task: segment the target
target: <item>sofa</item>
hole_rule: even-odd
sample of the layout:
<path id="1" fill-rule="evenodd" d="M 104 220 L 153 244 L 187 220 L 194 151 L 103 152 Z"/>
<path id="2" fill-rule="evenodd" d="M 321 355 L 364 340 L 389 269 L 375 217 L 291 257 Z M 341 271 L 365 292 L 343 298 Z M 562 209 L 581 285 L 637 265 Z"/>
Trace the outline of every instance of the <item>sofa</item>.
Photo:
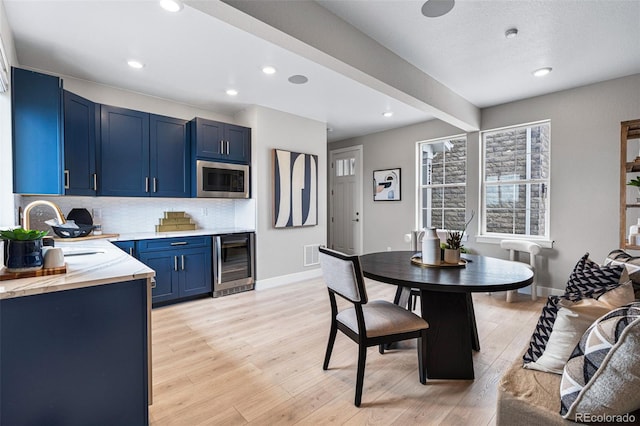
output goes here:
<path id="1" fill-rule="evenodd" d="M 640 332 L 640 257 L 634 257 L 621 250 L 613 250 L 607 257 L 603 265 L 599 265 L 589 259 L 588 253 L 579 260 L 571 274 L 563 296 L 550 296 L 541 314 L 531 340 L 521 355 L 503 375 L 498 385 L 497 412 L 496 421 L 498 425 L 562 425 L 582 422 L 591 424 L 640 423 Z"/>

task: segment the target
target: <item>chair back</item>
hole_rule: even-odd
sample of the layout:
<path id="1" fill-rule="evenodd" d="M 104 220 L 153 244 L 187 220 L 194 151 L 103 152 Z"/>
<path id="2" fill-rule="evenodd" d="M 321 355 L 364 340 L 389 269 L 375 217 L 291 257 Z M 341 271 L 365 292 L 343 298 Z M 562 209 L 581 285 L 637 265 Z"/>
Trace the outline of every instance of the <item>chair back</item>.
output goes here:
<path id="1" fill-rule="evenodd" d="M 354 303 L 367 304 L 367 296 L 361 267 L 358 256 L 350 256 L 330 249 L 319 247 L 320 254 L 319 256 L 323 277 L 328 288 L 346 299 Z"/>
<path id="2" fill-rule="evenodd" d="M 524 240 L 502 240 L 500 244 L 501 248 L 509 250 L 510 254 L 510 260 L 515 260 L 515 252 L 527 252 L 530 256 L 530 266 L 535 267 L 535 256 L 540 253 L 541 249 L 540 245 L 536 243 Z"/>

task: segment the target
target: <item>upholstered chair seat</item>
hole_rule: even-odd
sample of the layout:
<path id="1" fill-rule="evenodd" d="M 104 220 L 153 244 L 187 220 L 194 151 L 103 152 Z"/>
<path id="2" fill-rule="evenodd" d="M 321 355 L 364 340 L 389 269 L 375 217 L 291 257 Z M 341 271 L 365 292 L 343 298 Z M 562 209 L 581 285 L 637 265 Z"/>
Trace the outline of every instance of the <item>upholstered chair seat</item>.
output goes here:
<path id="1" fill-rule="evenodd" d="M 393 334 L 417 331 L 429 327 L 425 320 L 409 311 L 404 309 L 398 309 L 398 305 L 382 300 L 374 300 L 362 306 L 367 337 L 375 337 Z M 354 332 L 358 334 L 358 327 L 356 313 L 354 308 L 343 309 L 335 318 Z"/>

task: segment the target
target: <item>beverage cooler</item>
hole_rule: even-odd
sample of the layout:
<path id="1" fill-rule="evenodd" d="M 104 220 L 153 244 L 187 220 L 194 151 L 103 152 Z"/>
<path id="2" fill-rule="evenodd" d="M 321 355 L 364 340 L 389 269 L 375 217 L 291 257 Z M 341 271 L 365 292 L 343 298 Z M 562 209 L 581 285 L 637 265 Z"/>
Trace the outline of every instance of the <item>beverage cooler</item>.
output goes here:
<path id="1" fill-rule="evenodd" d="M 213 236 L 213 297 L 219 297 L 244 291 L 253 290 L 255 283 L 255 234 L 252 232 L 237 233 L 217 235 Z"/>

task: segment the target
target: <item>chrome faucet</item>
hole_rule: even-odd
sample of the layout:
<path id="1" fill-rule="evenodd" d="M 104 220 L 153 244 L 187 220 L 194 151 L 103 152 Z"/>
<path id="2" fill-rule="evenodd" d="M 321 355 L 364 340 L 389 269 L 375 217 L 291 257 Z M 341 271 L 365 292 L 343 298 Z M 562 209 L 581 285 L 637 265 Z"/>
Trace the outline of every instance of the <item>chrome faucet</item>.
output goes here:
<path id="1" fill-rule="evenodd" d="M 24 208 L 23 215 L 23 229 L 27 230 L 30 229 L 30 213 L 33 208 L 40 205 L 45 205 L 51 207 L 54 211 L 57 219 L 60 224 L 66 223 L 64 216 L 60 208 L 54 203 L 49 201 L 43 200 L 37 200 L 30 203 Z"/>

